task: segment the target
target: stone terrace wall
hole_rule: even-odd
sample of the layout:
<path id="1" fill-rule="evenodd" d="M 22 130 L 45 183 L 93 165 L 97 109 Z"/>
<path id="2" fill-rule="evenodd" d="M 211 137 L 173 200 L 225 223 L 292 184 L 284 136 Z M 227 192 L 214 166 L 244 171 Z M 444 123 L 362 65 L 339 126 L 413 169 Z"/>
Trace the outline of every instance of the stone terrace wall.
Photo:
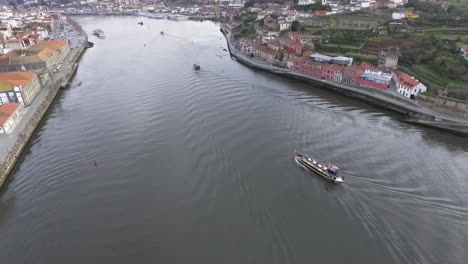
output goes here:
<path id="1" fill-rule="evenodd" d="M 423 94 L 418 97 L 418 104 L 425 106 L 434 110 L 440 112 L 454 116 L 464 118 L 468 118 L 468 102 L 452 98 L 440 96 L 428 96 Z"/>

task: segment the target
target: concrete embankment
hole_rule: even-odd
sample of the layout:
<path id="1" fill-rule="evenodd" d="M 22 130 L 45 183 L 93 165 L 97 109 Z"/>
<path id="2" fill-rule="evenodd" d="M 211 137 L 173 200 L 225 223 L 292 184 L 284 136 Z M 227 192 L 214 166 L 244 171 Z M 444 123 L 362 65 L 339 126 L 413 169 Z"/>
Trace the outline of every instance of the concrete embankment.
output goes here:
<path id="1" fill-rule="evenodd" d="M 29 119 L 8 153 L 3 163 L 0 167 L 0 187 L 1 187 L 18 160 L 23 150 L 49 108 L 54 100 L 60 89 L 61 88 L 67 85 L 73 76 L 78 66 L 77 62 L 85 50 L 86 48 L 86 41 L 78 49 L 71 54 L 70 62 L 71 66 L 69 71 L 58 79 L 52 82 L 51 83 L 52 87 L 35 110 L 34 114 Z M 86 34 L 80 28 L 76 28 L 83 34 Z"/>
<path id="2" fill-rule="evenodd" d="M 422 107 L 413 101 L 392 93 L 369 87 L 344 85 L 336 82 L 320 79 L 284 68 L 280 68 L 246 56 L 237 50 L 234 45 L 232 38 L 231 33 L 228 29 L 222 27 L 221 32 L 225 35 L 231 56 L 240 62 L 252 68 L 257 69 L 308 82 L 320 87 L 340 93 L 395 112 L 403 115 L 405 121 L 444 130 L 454 132 L 459 134 L 468 135 L 468 120 L 453 118 Z"/>

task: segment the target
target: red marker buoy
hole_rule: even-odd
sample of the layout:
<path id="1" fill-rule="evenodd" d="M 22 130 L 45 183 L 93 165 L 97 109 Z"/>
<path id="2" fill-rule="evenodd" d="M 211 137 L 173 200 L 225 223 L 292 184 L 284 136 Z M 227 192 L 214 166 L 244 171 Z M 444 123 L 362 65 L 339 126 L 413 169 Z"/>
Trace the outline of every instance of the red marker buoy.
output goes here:
<path id="1" fill-rule="evenodd" d="M 95 161 L 93 162 L 94 166 L 98 166 L 98 165 L 97 161 Z"/>

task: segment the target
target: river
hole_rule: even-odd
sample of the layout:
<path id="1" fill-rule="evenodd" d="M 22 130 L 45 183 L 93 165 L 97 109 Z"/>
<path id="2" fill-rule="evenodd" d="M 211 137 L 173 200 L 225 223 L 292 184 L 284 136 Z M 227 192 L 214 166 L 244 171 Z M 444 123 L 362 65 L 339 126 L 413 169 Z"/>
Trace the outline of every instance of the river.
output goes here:
<path id="1" fill-rule="evenodd" d="M 131 17 L 76 17 L 89 35 L 96 27 L 105 30 L 106 40 L 90 36 L 95 46 L 84 53 L 72 85 L 61 93 L 21 158 L 19 164 L 0 191 L 0 263 L 282 263 L 466 263 L 468 243 L 468 139 L 462 137 L 401 122 L 397 115 L 305 83 L 250 69 L 230 58 L 219 25 L 212 22 L 170 21 Z M 347 182 L 341 185 L 334 185 L 301 169 L 293 160 L 294 148 L 340 166 Z M 196 74 L 192 68 L 193 63 L 201 64 L 202 70 Z"/>

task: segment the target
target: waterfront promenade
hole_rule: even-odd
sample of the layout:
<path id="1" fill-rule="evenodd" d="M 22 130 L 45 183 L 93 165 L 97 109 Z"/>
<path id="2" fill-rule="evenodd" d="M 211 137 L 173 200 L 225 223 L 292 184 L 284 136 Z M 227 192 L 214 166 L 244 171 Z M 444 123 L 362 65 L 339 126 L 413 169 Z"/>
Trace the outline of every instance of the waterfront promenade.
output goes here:
<path id="1" fill-rule="evenodd" d="M 406 117 L 405 121 L 463 134 L 468 136 L 468 120 L 463 118 L 455 117 L 442 113 L 436 112 L 428 108 L 418 105 L 415 101 L 399 95 L 390 91 L 376 89 L 370 87 L 345 85 L 335 82 L 316 78 L 312 76 L 297 72 L 287 68 L 281 68 L 260 60 L 250 57 L 236 49 L 234 41 L 231 32 L 231 30 L 222 25 L 221 30 L 226 38 L 231 56 L 240 62 L 253 68 L 313 83 L 319 86 L 353 97 L 363 100 L 370 103 L 402 114 Z"/>
<path id="2" fill-rule="evenodd" d="M 70 39 L 70 52 L 63 62 L 60 70 L 56 72 L 47 69 L 44 74 L 51 76 L 43 86 L 31 105 L 26 108 L 22 118 L 11 133 L 0 135 L 0 186 L 2 185 L 11 168 L 19 157 L 22 149 L 26 144 L 35 128 L 40 122 L 44 114 L 47 110 L 54 98 L 60 88 L 67 85 L 77 67 L 77 61 L 86 46 L 87 40 L 86 33 L 79 28 L 75 28 L 73 39 Z M 58 36 L 61 32 L 52 32 L 53 36 Z M 54 27 L 59 29 L 62 27 Z"/>

